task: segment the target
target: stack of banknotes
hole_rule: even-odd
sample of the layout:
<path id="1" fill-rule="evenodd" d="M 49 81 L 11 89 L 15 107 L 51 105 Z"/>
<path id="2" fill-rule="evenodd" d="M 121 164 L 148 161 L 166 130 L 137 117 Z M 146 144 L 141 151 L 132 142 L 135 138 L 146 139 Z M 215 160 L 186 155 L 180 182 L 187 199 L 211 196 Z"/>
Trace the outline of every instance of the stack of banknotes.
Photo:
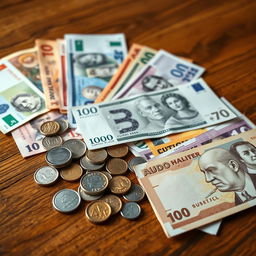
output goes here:
<path id="1" fill-rule="evenodd" d="M 12 132 L 13 137 L 23 157 L 27 157 L 46 151 L 42 145 L 43 136 L 39 131 L 40 124 L 48 120 L 68 119 L 71 129 L 65 136 L 64 140 L 76 137 L 84 140 L 88 149 L 92 150 L 119 144 L 127 143 L 135 156 L 145 158 L 147 162 L 134 167 L 138 180 L 145 190 L 152 207 L 167 236 L 171 237 L 195 228 L 199 228 L 208 233 L 217 234 L 222 218 L 255 205 L 256 201 L 256 134 L 255 125 L 236 109 L 224 98 L 217 96 L 202 78 L 205 68 L 195 64 L 193 60 L 172 54 L 164 50 L 155 50 L 143 45 L 133 44 L 127 53 L 125 34 L 84 35 L 80 34 L 65 34 L 64 39 L 50 40 L 36 39 L 34 48 L 23 50 L 2 58 L 0 62 L 0 130 L 4 133 Z"/>

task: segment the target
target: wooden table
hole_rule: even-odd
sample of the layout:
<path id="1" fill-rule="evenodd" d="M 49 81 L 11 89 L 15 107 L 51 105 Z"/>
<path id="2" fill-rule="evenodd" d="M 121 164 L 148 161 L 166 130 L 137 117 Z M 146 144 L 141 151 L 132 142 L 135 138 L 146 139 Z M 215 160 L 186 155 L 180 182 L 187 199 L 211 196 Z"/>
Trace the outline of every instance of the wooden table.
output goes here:
<path id="1" fill-rule="evenodd" d="M 256 78 L 256 2 L 247 0 L 235 1 L 211 0 L 205 1 L 193 0 L 181 1 L 161 0 L 133 1 L 129 0 L 121 1 L 79 0 L 69 1 L 37 0 L 33 1 L 19 0 L 0 1 L 0 26 L 1 30 L 0 57 L 33 46 L 36 38 L 54 39 L 63 37 L 64 33 L 125 33 L 130 47 L 132 43 L 144 44 L 157 49 L 162 48 L 175 54 L 191 58 L 198 64 L 204 66 L 207 70 L 203 77 L 219 96 L 224 96 L 237 108 L 255 122 L 256 120 L 255 90 Z M 142 202 L 143 216 L 136 221 L 128 221 L 118 216 L 103 225 L 94 225 L 88 222 L 84 215 L 85 204 L 74 214 L 67 215 L 56 212 L 52 208 L 51 200 L 55 192 L 63 188 L 77 188 L 78 184 L 59 181 L 55 186 L 46 188 L 36 185 L 33 179 L 34 170 L 45 164 L 44 153 L 27 159 L 22 158 L 11 136 L 0 134 L 0 208 L 1 214 L 0 223 L 0 255 L 73 255 L 171 255 L 175 256 L 186 255 L 255 255 L 256 248 L 255 235 L 256 226 L 255 209 L 250 209 L 225 219 L 218 236 L 211 236 L 196 230 L 171 239 L 166 238 L 147 199 Z M 130 177 L 135 180 L 131 173 Z"/>

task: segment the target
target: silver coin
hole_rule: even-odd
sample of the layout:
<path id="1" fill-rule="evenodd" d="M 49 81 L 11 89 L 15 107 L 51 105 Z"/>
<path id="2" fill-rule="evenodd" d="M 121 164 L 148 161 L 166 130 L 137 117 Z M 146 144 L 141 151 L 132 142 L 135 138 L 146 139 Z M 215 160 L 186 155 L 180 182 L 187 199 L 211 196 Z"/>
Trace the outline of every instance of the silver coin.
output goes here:
<path id="1" fill-rule="evenodd" d="M 100 199 L 103 195 L 103 193 L 98 195 L 89 195 L 85 193 L 85 192 L 81 187 L 80 185 L 78 188 L 78 192 L 83 200 L 88 201 L 92 201 Z"/>
<path id="2" fill-rule="evenodd" d="M 77 209 L 81 202 L 81 198 L 79 194 L 74 190 L 70 189 L 64 189 L 59 191 L 54 195 L 54 196 L 52 200 L 53 207 L 58 211 L 62 212 L 63 213 L 68 213 L 73 211 L 76 209 Z"/>
<path id="3" fill-rule="evenodd" d="M 50 149 L 46 154 L 46 161 L 48 164 L 57 168 L 61 168 L 66 166 L 71 163 L 72 159 L 72 154 L 70 150 L 64 147 L 57 147 Z"/>
<path id="4" fill-rule="evenodd" d="M 144 198 L 145 194 L 145 193 L 143 189 L 140 185 L 136 184 L 132 184 L 132 185 L 128 193 L 124 195 L 123 194 L 123 198 L 127 200 L 132 202 L 136 202 L 140 201 Z"/>
<path id="5" fill-rule="evenodd" d="M 106 175 L 109 181 L 112 179 L 112 176 L 109 172 L 105 171 L 100 171 Z"/>
<path id="6" fill-rule="evenodd" d="M 55 183 L 59 176 L 59 174 L 58 170 L 53 167 L 49 166 L 43 166 L 36 170 L 34 174 L 34 179 L 37 184 L 44 186 L 53 185 L 51 184 Z"/>
<path id="7" fill-rule="evenodd" d="M 139 205 L 135 202 L 126 202 L 128 203 L 124 203 L 122 208 L 120 212 L 121 216 L 127 219 L 131 220 L 135 219 L 139 217 L 141 213 L 141 209 Z"/>
<path id="8" fill-rule="evenodd" d="M 73 159 L 77 159 L 81 157 L 85 154 L 86 150 L 86 146 L 84 142 L 83 142 L 79 139 L 70 139 L 66 141 L 65 141 L 62 146 L 68 148 L 72 153 L 72 157 Z"/>
<path id="9" fill-rule="evenodd" d="M 58 133 L 58 134 L 62 134 L 68 130 L 69 126 L 69 124 L 67 120 L 63 119 L 58 119 L 60 120 L 54 120 L 59 123 L 60 127 L 60 129 Z"/>
<path id="10" fill-rule="evenodd" d="M 86 193 L 90 195 L 98 195 L 104 192 L 108 185 L 108 179 L 106 175 L 102 173 L 97 171 L 92 171 L 94 172 L 88 172 L 84 175 L 82 177 L 80 181 L 80 185 L 81 187 L 85 192 Z"/>
<path id="11" fill-rule="evenodd" d="M 102 164 L 93 164 L 87 160 L 86 156 L 85 156 L 81 158 L 80 161 L 80 165 L 81 165 L 83 169 L 90 171 L 96 171 L 102 169 L 104 167 L 104 163 Z"/>
<path id="12" fill-rule="evenodd" d="M 130 171 L 134 172 L 133 166 L 140 164 L 145 163 L 148 161 L 141 157 L 135 157 L 131 159 L 130 159 L 128 163 L 128 168 L 129 166 Z"/>
<path id="13" fill-rule="evenodd" d="M 51 149 L 52 148 L 59 146 L 61 146 L 63 142 L 63 140 L 60 136 L 56 135 L 58 136 L 50 136 L 52 137 L 47 136 L 43 138 L 42 143 L 43 146 L 47 151 Z"/>

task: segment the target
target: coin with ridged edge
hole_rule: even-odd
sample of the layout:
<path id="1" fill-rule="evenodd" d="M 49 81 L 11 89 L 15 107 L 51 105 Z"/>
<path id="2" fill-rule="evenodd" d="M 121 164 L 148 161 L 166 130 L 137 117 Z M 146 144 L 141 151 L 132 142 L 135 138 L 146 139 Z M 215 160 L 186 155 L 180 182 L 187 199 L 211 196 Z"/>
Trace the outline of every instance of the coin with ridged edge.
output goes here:
<path id="1" fill-rule="evenodd" d="M 86 201 L 94 201 L 100 199 L 103 195 L 104 194 L 96 195 L 89 195 L 85 193 L 85 192 L 81 187 L 80 185 L 78 188 L 78 192 L 83 200 Z"/>
<path id="2" fill-rule="evenodd" d="M 64 147 L 68 148 L 72 153 L 72 158 L 75 159 L 81 158 L 84 155 L 86 151 L 86 146 L 84 142 L 83 142 L 79 139 L 70 139 L 66 141 L 61 145 Z"/>
<path id="3" fill-rule="evenodd" d="M 141 207 L 135 202 L 126 202 L 128 203 L 124 203 L 122 208 L 120 212 L 121 216 L 127 219 L 132 220 L 133 220 L 139 217 L 141 213 Z"/>
<path id="4" fill-rule="evenodd" d="M 100 201 L 95 201 L 88 204 L 85 210 L 85 214 L 89 221 L 93 222 L 94 223 L 100 223 L 106 221 L 111 215 L 111 208 L 109 204 L 103 201 L 99 200 Z"/>
<path id="5" fill-rule="evenodd" d="M 100 199 L 105 202 L 107 202 L 110 206 L 112 211 L 111 214 L 113 215 L 117 213 L 121 210 L 122 206 L 122 202 L 120 198 L 119 197 L 115 195 L 109 194 L 110 195 L 106 195 Z"/>
<path id="6" fill-rule="evenodd" d="M 126 161 L 122 159 L 118 158 L 111 158 L 113 159 L 109 159 L 106 164 L 106 170 L 112 175 L 120 175 L 124 174 L 127 170 L 128 169 L 128 165 Z"/>
<path id="7" fill-rule="evenodd" d="M 131 186 L 131 182 L 129 178 L 119 175 L 121 176 L 114 176 L 109 182 L 109 187 L 110 191 L 114 194 L 124 194 L 128 192 Z"/>
<path id="8" fill-rule="evenodd" d="M 64 147 L 57 147 L 50 149 L 46 154 L 45 158 L 47 163 L 52 166 L 56 168 L 61 168 L 67 166 L 71 163 L 72 159 L 72 154 L 70 150 Z"/>
<path id="9" fill-rule="evenodd" d="M 112 157 L 116 158 L 120 158 L 124 157 L 128 154 L 129 150 L 128 146 L 124 144 L 120 144 L 122 145 L 118 145 L 112 146 L 107 148 L 107 153 Z"/>
<path id="10" fill-rule="evenodd" d="M 128 166 L 130 170 L 130 171 L 134 172 L 133 166 L 138 165 L 144 163 L 145 163 L 148 161 L 141 157 L 135 157 L 131 159 L 128 161 Z"/>
<path id="11" fill-rule="evenodd" d="M 113 178 L 112 177 L 110 173 L 106 171 L 100 171 L 106 175 L 109 181 Z"/>
<path id="12" fill-rule="evenodd" d="M 67 167 L 64 168 L 60 170 L 60 176 L 61 176 L 63 180 L 70 181 L 75 181 L 81 178 L 82 174 L 83 174 L 83 170 L 81 166 L 75 163 L 73 163 Z"/>
<path id="13" fill-rule="evenodd" d="M 87 160 L 86 156 L 85 156 L 81 158 L 80 161 L 80 165 L 81 165 L 83 169 L 90 171 L 95 171 L 99 170 L 103 168 L 105 164 L 104 163 L 100 164 L 93 164 Z"/>
<path id="14" fill-rule="evenodd" d="M 80 196 L 75 190 L 69 189 L 65 189 L 58 191 L 54 196 L 52 202 L 54 208 L 58 211 L 64 213 L 68 213 L 73 211 L 76 210 L 79 206 L 81 202 L 81 200 Z"/>
<path id="15" fill-rule="evenodd" d="M 137 202 L 142 200 L 144 198 L 145 194 L 144 190 L 143 189 L 140 185 L 136 184 L 132 184 L 132 185 L 128 193 L 124 195 L 123 194 L 123 198 L 129 201 Z"/>
<path id="16" fill-rule="evenodd" d="M 93 172 L 88 172 L 82 176 L 81 180 L 80 181 L 80 185 L 81 187 L 85 192 L 86 193 L 90 195 L 98 195 L 104 192 L 107 187 L 109 182 L 107 176 L 104 174 L 100 172 L 96 171 L 91 171 Z"/>
<path id="17" fill-rule="evenodd" d="M 54 184 L 57 180 L 59 176 L 59 174 L 58 170 L 53 167 L 49 166 L 44 166 L 37 169 L 34 174 L 34 179 L 37 184 L 44 186 L 48 186 Z"/>
<path id="18" fill-rule="evenodd" d="M 48 121 L 44 122 L 40 127 L 39 130 L 43 135 L 47 136 L 51 136 L 55 135 L 59 132 L 60 128 L 60 124 L 58 122 L 54 121 Z"/>
<path id="19" fill-rule="evenodd" d="M 98 149 L 94 150 L 87 150 L 86 155 L 88 161 L 94 164 L 101 164 L 107 159 L 108 155 L 106 150 L 104 149 Z"/>
<path id="20" fill-rule="evenodd" d="M 63 141 L 63 140 L 60 136 L 56 135 L 57 136 L 50 136 L 52 137 L 47 136 L 42 139 L 42 144 L 45 150 L 46 149 L 47 151 L 55 147 L 60 146 L 62 145 Z"/>

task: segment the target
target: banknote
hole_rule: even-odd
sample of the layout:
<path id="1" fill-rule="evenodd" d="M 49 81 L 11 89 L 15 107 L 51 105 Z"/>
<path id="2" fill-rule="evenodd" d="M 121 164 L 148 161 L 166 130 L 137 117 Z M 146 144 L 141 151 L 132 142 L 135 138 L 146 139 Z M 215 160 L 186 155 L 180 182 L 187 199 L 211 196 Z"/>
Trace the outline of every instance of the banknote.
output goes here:
<path id="1" fill-rule="evenodd" d="M 42 84 L 41 80 L 40 75 L 39 65 L 37 48 L 35 47 L 33 48 L 27 49 L 13 53 L 3 58 L 7 60 L 14 66 L 25 76 L 42 92 L 43 92 Z"/>
<path id="2" fill-rule="evenodd" d="M 153 58 L 157 51 L 153 49 L 146 46 L 144 46 L 135 58 L 118 79 L 116 83 L 114 88 L 110 91 L 106 97 L 105 96 L 104 102 L 111 101 L 114 96 L 115 95 L 131 81 L 144 66 Z"/>
<path id="3" fill-rule="evenodd" d="M 93 149 L 150 138 L 159 138 L 171 134 L 206 127 L 234 119 L 236 116 L 214 93 L 204 81 L 202 78 L 189 83 L 180 85 L 176 87 L 138 95 L 110 102 L 96 104 L 85 106 L 74 107 L 72 110 L 81 132 L 89 149 Z"/>
<path id="4" fill-rule="evenodd" d="M 129 147 L 134 155 L 142 157 L 148 160 L 149 160 L 157 156 L 173 149 L 184 143 L 184 142 L 189 140 L 199 135 L 208 131 L 208 128 L 202 128 L 204 129 L 199 129 L 180 133 L 176 134 L 172 134 L 167 136 L 155 139 L 150 139 L 139 141 L 133 143 L 129 143 Z"/>
<path id="5" fill-rule="evenodd" d="M 68 119 L 71 126 L 75 127 L 75 121 L 72 115 L 71 108 L 74 106 L 79 106 L 93 103 L 101 91 L 103 90 L 110 80 L 114 72 L 123 61 L 127 54 L 125 38 L 124 34 L 94 35 L 65 34 L 66 46 L 67 70 L 68 92 Z"/>
<path id="6" fill-rule="evenodd" d="M 106 98 L 108 94 L 109 94 L 113 91 L 115 87 L 126 72 L 128 68 L 132 63 L 132 62 L 143 48 L 143 46 L 137 44 L 133 44 L 130 49 L 127 56 L 119 67 L 117 71 L 113 77 L 111 79 L 107 85 L 95 100 L 95 103 L 97 103 L 105 101 Z"/>
<path id="7" fill-rule="evenodd" d="M 66 51 L 65 40 L 63 39 L 57 39 L 58 53 L 58 59 L 59 75 L 58 80 L 59 78 L 59 94 L 60 112 L 62 113 L 66 113 L 67 111 L 67 91 L 66 64 Z"/>
<path id="8" fill-rule="evenodd" d="M 137 74 L 135 78 L 128 83 L 112 98 L 115 99 L 126 97 L 137 94 L 145 92 L 155 91 L 156 90 L 170 88 L 183 83 L 189 82 L 200 77 L 205 70 L 204 68 L 180 58 L 177 57 L 161 49 L 142 70 Z"/>
<path id="9" fill-rule="evenodd" d="M 157 216 L 165 232 L 168 237 L 177 235 L 220 219 L 256 205 L 256 129 L 252 130 L 198 147 L 190 150 L 154 160 L 148 162 L 134 167 L 136 175 L 141 185 L 143 186 Z"/>
<path id="10" fill-rule="evenodd" d="M 47 108 L 52 109 L 58 109 L 60 106 L 59 101 L 60 103 L 59 96 L 59 81 L 58 76 L 59 78 L 58 71 L 59 73 L 58 66 L 58 51 L 57 42 L 54 40 L 49 40 L 37 39 L 36 44 L 38 51 L 40 71 L 40 74 L 44 91 L 46 104 Z"/>
<path id="11" fill-rule="evenodd" d="M 39 130 L 41 124 L 47 121 L 56 120 L 67 119 L 67 116 L 65 114 L 61 114 L 57 111 L 51 111 L 32 120 L 15 130 L 12 133 L 13 138 L 20 152 L 23 157 L 27 157 L 41 153 L 46 151 L 42 145 L 42 140 L 45 136 L 42 135 Z M 68 131 L 61 135 L 64 141 L 72 138 L 76 138 L 81 139 L 81 136 L 75 133 L 74 129 L 69 129 Z"/>
<path id="12" fill-rule="evenodd" d="M 48 111 L 45 106 L 44 96 L 42 92 L 27 78 L 16 68 L 7 60 L 0 60 L 0 79 L 1 83 L 0 94 L 0 128 L 1 132 L 6 133 L 11 131 L 20 126 L 26 122 L 39 115 Z"/>

